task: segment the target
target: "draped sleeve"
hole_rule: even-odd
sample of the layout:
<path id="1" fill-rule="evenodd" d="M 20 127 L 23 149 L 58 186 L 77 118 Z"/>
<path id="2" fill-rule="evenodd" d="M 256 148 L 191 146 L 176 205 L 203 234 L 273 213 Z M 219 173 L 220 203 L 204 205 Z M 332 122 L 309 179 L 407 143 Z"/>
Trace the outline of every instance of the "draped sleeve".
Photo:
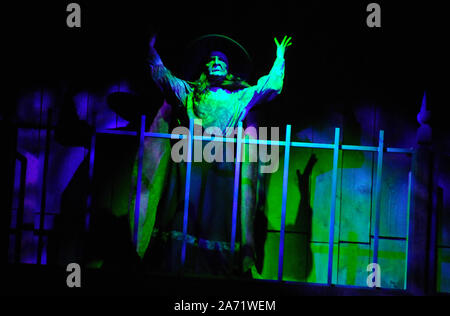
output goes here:
<path id="1" fill-rule="evenodd" d="M 284 77 L 285 62 L 284 58 L 280 57 L 276 59 L 272 68 L 268 75 L 262 76 L 258 81 L 256 85 L 240 90 L 236 92 L 238 101 L 237 115 L 241 120 L 253 106 L 259 103 L 266 102 L 273 100 L 276 96 L 280 94 L 282 90 Z"/>
<path id="2" fill-rule="evenodd" d="M 186 107 L 187 102 L 189 94 L 193 91 L 193 89 L 188 82 L 177 77 L 172 74 L 170 70 L 165 67 L 158 55 L 156 55 L 149 59 L 149 65 L 151 70 L 151 74 L 154 81 L 163 92 L 164 96 L 170 104 L 176 104 L 180 106 Z"/>

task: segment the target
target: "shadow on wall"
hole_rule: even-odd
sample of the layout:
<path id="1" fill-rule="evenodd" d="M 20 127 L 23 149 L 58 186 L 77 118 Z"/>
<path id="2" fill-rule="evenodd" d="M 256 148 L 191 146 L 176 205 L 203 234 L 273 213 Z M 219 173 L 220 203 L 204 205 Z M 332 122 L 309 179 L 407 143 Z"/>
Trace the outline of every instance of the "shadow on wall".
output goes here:
<path id="1" fill-rule="evenodd" d="M 326 230 L 328 226 L 330 203 L 329 193 L 332 179 L 331 174 L 333 166 L 333 154 L 332 150 L 291 148 L 289 179 L 287 197 L 285 248 L 283 278 L 287 280 L 305 282 L 323 282 L 323 273 L 318 273 L 318 266 L 322 270 L 327 257 L 323 255 L 325 247 L 323 241 L 329 240 Z M 259 195 L 258 211 L 256 215 L 255 232 L 257 243 L 256 247 L 257 257 L 255 278 L 277 279 L 279 239 L 279 230 L 283 175 L 283 171 L 281 167 L 277 172 L 262 177 L 261 185 L 266 191 L 260 190 Z M 312 119 L 296 135 L 297 141 L 308 142 L 333 143 L 335 125 L 341 127 L 341 143 L 351 145 L 366 145 L 371 135 L 362 135 L 361 120 L 366 117 L 357 117 L 354 110 L 344 109 L 338 112 L 323 113 L 322 118 L 311 116 L 307 117 Z M 365 175 L 371 166 L 369 158 L 371 154 L 355 151 L 353 152 L 339 152 L 338 176 L 350 176 L 352 180 L 361 174 Z M 321 243 L 311 244 L 312 239 Z M 314 267 L 317 273 L 312 275 Z M 280 134 L 280 139 L 285 138 Z M 283 166 L 282 160 L 279 166 Z M 280 159 L 283 160 L 282 153 Z"/>
<path id="2" fill-rule="evenodd" d="M 310 245 L 312 228 L 312 208 L 310 204 L 311 189 L 310 186 L 310 179 L 314 165 L 316 164 L 318 160 L 314 152 L 310 157 L 307 164 L 302 174 L 298 169 L 296 170 L 297 178 L 297 182 L 301 197 L 296 218 L 294 225 L 288 225 L 286 228 L 287 231 L 299 231 L 305 233 L 306 243 L 306 250 L 304 255 L 301 260 L 305 261 L 303 265 L 305 268 L 305 279 L 310 274 L 313 263 L 313 259 Z"/>
<path id="3" fill-rule="evenodd" d="M 71 262 L 76 262 L 92 267 L 101 267 L 105 269 L 128 269 L 136 265 L 136 255 L 131 239 L 128 216 L 128 205 L 132 166 L 135 158 L 137 147 L 137 137 L 98 134 L 96 138 L 94 171 L 92 187 L 89 186 L 89 154 L 85 157 L 62 194 L 59 215 L 55 218 L 54 227 L 48 241 L 48 264 L 66 265 Z M 55 134 L 56 141 L 64 146 L 89 148 L 93 128 L 85 121 L 80 120 L 76 112 L 76 105 L 73 99 L 73 93 L 68 93 L 65 97 Z M 87 221 L 87 197 L 92 188 L 92 210 Z M 130 124 L 120 129 L 133 131 L 138 130 L 135 121 L 130 119 Z M 90 229 L 86 233 L 87 223 Z"/>
<path id="4" fill-rule="evenodd" d="M 303 270 L 300 274 L 304 276 L 305 280 L 311 271 L 313 263 L 310 245 L 312 226 L 312 208 L 310 204 L 311 189 L 310 180 L 313 169 L 318 160 L 316 155 L 312 153 L 302 173 L 298 169 L 296 170 L 297 178 L 297 183 L 301 198 L 298 207 L 295 223 L 285 227 L 285 232 L 300 232 L 299 234 L 304 235 L 306 248 L 304 253 L 300 253 L 299 256 L 301 262 L 297 266 Z M 259 274 L 263 273 L 264 260 L 265 256 L 265 246 L 267 238 L 267 233 L 268 221 L 263 208 L 265 204 L 264 200 L 265 196 L 261 191 L 259 196 L 264 197 L 258 202 L 259 207 L 255 217 L 255 229 L 254 227 L 256 244 L 255 248 L 256 254 L 256 269 Z"/>
<path id="5" fill-rule="evenodd" d="M 129 269 L 136 264 L 136 254 L 131 239 L 128 216 L 128 205 L 131 176 L 131 172 L 137 144 L 125 136 L 97 136 L 96 157 L 94 169 L 93 200 L 93 207 L 88 221 L 89 227 L 88 232 L 85 232 L 86 222 L 86 206 L 89 186 L 88 171 L 88 157 L 82 162 L 62 195 L 60 213 L 55 222 L 54 230 L 49 242 L 48 254 L 50 263 L 66 265 L 71 262 L 79 262 L 92 267 L 101 267 L 107 269 Z"/>

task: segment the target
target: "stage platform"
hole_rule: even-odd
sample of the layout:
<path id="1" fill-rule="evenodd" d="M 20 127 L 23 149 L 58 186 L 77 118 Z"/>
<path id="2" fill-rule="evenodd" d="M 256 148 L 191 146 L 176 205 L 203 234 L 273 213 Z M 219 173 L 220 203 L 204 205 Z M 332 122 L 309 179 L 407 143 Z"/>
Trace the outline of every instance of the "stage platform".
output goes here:
<path id="1" fill-rule="evenodd" d="M 29 264 L 21 264 L 19 265 L 9 265 L 4 268 L 2 277 L 4 288 L 9 289 L 3 294 L 10 295 L 139 295 L 161 297 L 165 296 L 173 298 L 192 297 L 220 297 L 228 299 L 240 297 L 273 299 L 288 296 L 407 296 L 407 292 L 403 290 L 357 287 L 338 285 L 328 285 L 269 280 L 243 279 L 226 279 L 172 276 L 160 276 L 120 270 L 81 269 L 80 279 L 81 287 L 72 289 L 67 286 L 66 280 L 70 273 L 61 267 L 44 266 Z"/>

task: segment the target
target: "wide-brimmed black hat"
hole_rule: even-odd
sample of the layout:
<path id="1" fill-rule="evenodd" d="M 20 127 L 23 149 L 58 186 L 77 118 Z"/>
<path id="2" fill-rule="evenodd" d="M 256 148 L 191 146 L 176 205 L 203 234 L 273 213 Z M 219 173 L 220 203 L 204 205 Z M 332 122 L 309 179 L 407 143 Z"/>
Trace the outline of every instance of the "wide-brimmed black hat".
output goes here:
<path id="1" fill-rule="evenodd" d="M 184 57 L 184 79 L 191 81 L 197 80 L 200 76 L 201 72 L 205 70 L 205 65 L 209 56 L 212 51 L 219 51 L 225 54 L 228 60 L 228 71 L 244 80 L 249 78 L 252 68 L 252 61 L 250 55 L 244 47 L 236 41 L 226 35 L 216 34 L 207 34 L 197 38 L 188 44 L 185 50 Z"/>

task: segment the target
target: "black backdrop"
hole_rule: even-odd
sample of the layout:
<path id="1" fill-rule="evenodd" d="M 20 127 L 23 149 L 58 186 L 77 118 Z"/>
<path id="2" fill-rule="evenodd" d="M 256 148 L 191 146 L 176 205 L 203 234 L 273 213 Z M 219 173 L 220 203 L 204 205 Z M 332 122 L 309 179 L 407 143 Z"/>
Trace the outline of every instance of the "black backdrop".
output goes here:
<path id="1" fill-rule="evenodd" d="M 182 70 L 183 50 L 190 41 L 203 34 L 214 33 L 226 34 L 241 43 L 249 52 L 253 59 L 253 81 L 269 71 L 275 56 L 274 36 L 280 37 L 286 34 L 292 36 L 294 45 L 289 48 L 286 57 L 286 77 L 284 111 L 266 110 L 270 117 L 288 117 L 295 113 L 321 111 L 331 105 L 346 107 L 359 102 L 372 101 L 396 111 L 403 111 L 408 117 L 415 117 L 417 109 L 409 110 L 427 89 L 430 106 L 442 106 L 433 81 L 443 66 L 445 33 L 444 8 L 423 2 L 377 1 L 381 6 L 382 28 L 368 28 L 366 22 L 368 1 L 349 2 L 345 1 L 259 2 L 211 2 L 201 5 L 196 2 L 166 1 L 80 1 L 82 23 L 81 28 L 66 27 L 66 6 L 71 1 L 47 2 L 33 2 L 29 1 L 6 6 L 4 13 L 7 23 L 6 34 L 11 43 L 3 47 L 12 54 L 10 82 L 16 87 L 16 95 L 34 86 L 63 87 L 69 86 L 73 89 L 96 89 L 119 78 L 128 80 L 137 93 L 153 95 L 159 107 L 160 97 L 150 78 L 144 62 L 149 33 L 158 32 L 157 46 L 167 66 L 178 75 Z"/>

